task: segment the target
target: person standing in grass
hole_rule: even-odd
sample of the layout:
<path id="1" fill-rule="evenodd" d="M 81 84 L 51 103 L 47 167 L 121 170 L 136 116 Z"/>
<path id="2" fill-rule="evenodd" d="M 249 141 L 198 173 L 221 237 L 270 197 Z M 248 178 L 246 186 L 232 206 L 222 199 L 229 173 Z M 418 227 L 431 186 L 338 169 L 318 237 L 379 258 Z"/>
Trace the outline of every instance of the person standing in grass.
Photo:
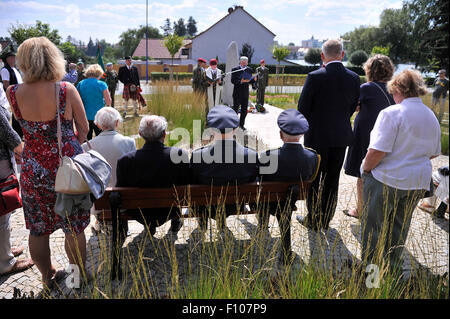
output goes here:
<path id="1" fill-rule="evenodd" d="M 111 63 L 107 63 L 106 66 L 106 77 L 105 82 L 106 82 L 108 86 L 108 90 L 110 94 L 111 100 L 111 106 L 114 107 L 114 101 L 115 93 L 118 81 L 118 77 L 117 73 L 113 68 L 113 64 Z"/>
<path id="2" fill-rule="evenodd" d="M 97 137 L 102 132 L 94 122 L 96 113 L 105 105 L 111 105 L 111 99 L 106 82 L 100 80 L 104 72 L 100 65 L 94 64 L 89 67 L 86 71 L 86 79 L 80 82 L 77 86 L 77 88 L 83 101 L 84 106 L 89 124 L 89 131 L 87 137 L 88 140 L 92 139 L 93 131 Z"/>
<path id="3" fill-rule="evenodd" d="M 446 72 L 444 69 L 440 70 L 439 69 L 438 75 L 433 84 L 435 88 L 432 95 L 432 106 L 436 106 L 438 103 L 440 106 L 438 116 L 438 120 L 441 124 L 444 113 L 445 107 L 445 102 L 447 94 L 447 92 L 449 89 L 449 81 L 447 77 L 446 79 Z"/>
<path id="4" fill-rule="evenodd" d="M 401 271 L 401 254 L 407 238 L 413 212 L 425 190 L 429 190 L 432 173 L 431 159 L 439 155 L 441 151 L 441 135 L 439 123 L 431 109 L 424 104 L 419 96 L 427 94 L 427 89 L 419 72 L 414 70 L 405 70 L 395 76 L 387 85 L 388 90 L 392 95 L 396 104 L 388 107 L 380 112 L 370 135 L 370 142 L 367 154 L 362 163 L 361 172 L 363 183 L 363 201 L 361 221 L 362 257 L 363 263 L 380 265 L 383 260 L 389 263 L 389 267 L 394 271 Z"/>
<path id="5" fill-rule="evenodd" d="M 349 210 L 344 210 L 344 214 L 351 217 L 359 218 L 362 208 L 362 182 L 360 174 L 360 167 L 369 146 L 370 134 L 379 113 L 383 109 L 395 103 L 392 97 L 387 91 L 386 84 L 391 78 L 394 72 L 394 66 L 390 58 L 381 54 L 377 54 L 369 59 L 364 65 L 365 74 L 368 82 L 361 85 L 360 90 L 359 105 L 357 108 L 358 113 L 355 118 L 353 128 L 355 138 L 353 144 L 349 147 L 345 164 L 345 174 L 352 176 L 357 177 L 357 203 L 356 207 Z"/>

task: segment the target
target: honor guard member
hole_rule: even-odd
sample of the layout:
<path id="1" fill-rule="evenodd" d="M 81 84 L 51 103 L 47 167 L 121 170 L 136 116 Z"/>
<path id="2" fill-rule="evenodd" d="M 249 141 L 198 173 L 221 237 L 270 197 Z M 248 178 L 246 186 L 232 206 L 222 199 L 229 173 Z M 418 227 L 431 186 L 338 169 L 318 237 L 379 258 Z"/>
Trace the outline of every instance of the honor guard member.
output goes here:
<path id="1" fill-rule="evenodd" d="M 240 120 L 239 127 L 244 130 L 247 130 L 244 126 L 247 114 L 249 95 L 249 84 L 255 84 L 255 79 L 252 75 L 252 69 L 248 65 L 248 58 L 243 55 L 240 59 L 240 65 L 232 69 L 232 76 L 231 81 L 234 86 L 233 91 L 233 108 L 237 114 L 240 106 Z"/>
<path id="2" fill-rule="evenodd" d="M 210 67 L 207 68 L 205 72 L 208 85 L 207 91 L 208 103 L 208 110 L 215 106 L 220 104 L 221 95 L 222 89 L 222 71 L 217 68 L 217 59 L 210 59 Z"/>
<path id="3" fill-rule="evenodd" d="M 277 122 L 280 129 L 280 137 L 284 143 L 282 147 L 274 150 L 269 150 L 260 154 L 259 163 L 260 177 L 262 184 L 266 181 L 294 182 L 309 181 L 314 180 L 318 172 L 320 161 L 320 156 L 314 150 L 303 147 L 300 143 L 300 138 L 308 131 L 309 127 L 308 122 L 302 114 L 297 109 L 288 109 L 280 113 Z M 288 230 L 291 217 L 285 214 L 292 212 L 285 202 L 281 202 L 279 207 L 275 204 L 269 205 L 269 209 L 258 216 L 260 231 L 266 231 L 268 226 L 269 218 L 268 213 L 275 215 L 278 221 L 279 225 L 284 225 Z M 281 234 L 282 250 L 280 257 L 286 261 L 291 257 L 290 236 L 290 231 Z"/>
<path id="4" fill-rule="evenodd" d="M 4 67 L 3 67 L 0 72 L 3 86 L 5 93 L 9 85 L 14 85 L 23 83 L 22 77 L 19 71 L 15 68 L 16 60 L 16 55 L 12 46 L 10 44 L 10 48 L 5 50 L 1 57 L 4 63 Z M 23 133 L 20 125 L 13 115 L 12 117 L 12 126 L 13 128 L 22 139 L 23 137 Z"/>
<path id="5" fill-rule="evenodd" d="M 85 79 L 87 77 L 85 76 L 84 63 L 82 61 L 78 61 L 80 62 L 77 62 L 77 80 L 74 85 L 76 88 L 78 84 L 78 83 Z"/>
<path id="6" fill-rule="evenodd" d="M 128 102 L 130 99 L 133 101 L 134 111 L 134 116 L 138 116 L 138 98 L 140 86 L 139 76 L 138 69 L 132 65 L 132 60 L 130 56 L 125 56 L 125 65 L 119 68 L 118 79 L 124 84 L 123 93 L 124 107 L 123 118 L 127 117 L 126 116 L 126 112 L 128 107 Z"/>
<path id="7" fill-rule="evenodd" d="M 193 73 L 192 85 L 193 91 L 202 94 L 206 94 L 207 84 L 205 72 L 206 64 L 206 60 L 202 58 L 198 58 L 198 65 L 194 68 Z"/>
<path id="8" fill-rule="evenodd" d="M 108 89 L 110 93 L 111 99 L 112 101 L 111 106 L 114 107 L 114 98 L 117 85 L 118 81 L 118 76 L 117 72 L 113 69 L 113 64 L 111 63 L 107 63 L 106 66 L 106 84 L 108 85 Z"/>
<path id="9" fill-rule="evenodd" d="M 235 111 L 226 105 L 219 105 L 212 108 L 207 115 L 207 122 L 209 127 L 216 129 L 215 137 L 215 141 L 209 145 L 200 148 L 193 151 L 190 162 L 191 164 L 192 184 L 217 185 L 221 185 L 233 187 L 237 185 L 256 181 L 258 173 L 258 164 L 257 153 L 253 150 L 241 145 L 233 138 L 234 132 L 239 124 L 239 119 Z M 218 224 L 220 229 L 225 230 L 225 220 L 226 216 L 236 212 L 236 204 L 231 205 L 226 205 L 224 214 L 219 214 Z M 216 218 L 216 210 L 212 208 L 210 217 L 208 209 L 202 210 L 204 215 L 200 220 L 201 229 L 206 231 L 207 221 L 207 217 Z"/>
<path id="10" fill-rule="evenodd" d="M 264 98 L 266 87 L 268 86 L 269 74 L 269 70 L 265 65 L 265 60 L 264 59 L 260 60 L 260 65 L 261 66 L 256 69 L 257 77 L 257 82 L 256 103 L 256 107 L 258 111 L 263 112 L 265 111 L 264 106 Z"/>

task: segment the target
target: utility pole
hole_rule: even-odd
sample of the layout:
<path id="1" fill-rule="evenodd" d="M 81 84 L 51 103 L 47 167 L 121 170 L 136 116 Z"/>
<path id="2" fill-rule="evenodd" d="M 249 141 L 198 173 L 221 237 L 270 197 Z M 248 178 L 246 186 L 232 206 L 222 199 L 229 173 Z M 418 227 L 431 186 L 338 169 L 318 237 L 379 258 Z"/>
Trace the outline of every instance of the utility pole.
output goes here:
<path id="1" fill-rule="evenodd" d="M 146 84 L 148 84 L 148 0 L 146 0 L 146 33 L 145 31 L 146 37 L 145 35 L 146 43 Z"/>

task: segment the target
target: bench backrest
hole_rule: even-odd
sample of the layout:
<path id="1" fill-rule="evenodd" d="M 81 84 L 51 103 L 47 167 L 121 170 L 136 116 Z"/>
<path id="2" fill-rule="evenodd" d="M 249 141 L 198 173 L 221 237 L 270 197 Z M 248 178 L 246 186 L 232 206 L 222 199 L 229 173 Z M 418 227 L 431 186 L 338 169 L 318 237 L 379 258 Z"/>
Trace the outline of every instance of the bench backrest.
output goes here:
<path id="1" fill-rule="evenodd" d="M 290 196 L 290 187 L 297 184 L 299 188 L 299 193 L 298 200 L 305 199 L 309 189 L 311 182 L 277 182 L 251 183 L 239 185 L 225 186 L 195 185 L 191 185 L 175 186 L 171 188 L 148 188 L 116 187 L 108 188 L 102 198 L 98 199 L 95 203 L 96 209 L 102 209 L 106 210 L 110 209 L 109 194 L 119 191 L 121 199 L 121 208 L 125 209 L 146 208 L 169 208 L 175 206 L 192 207 L 217 204 L 254 203 L 258 202 L 262 203 L 275 202 L 283 200 Z"/>

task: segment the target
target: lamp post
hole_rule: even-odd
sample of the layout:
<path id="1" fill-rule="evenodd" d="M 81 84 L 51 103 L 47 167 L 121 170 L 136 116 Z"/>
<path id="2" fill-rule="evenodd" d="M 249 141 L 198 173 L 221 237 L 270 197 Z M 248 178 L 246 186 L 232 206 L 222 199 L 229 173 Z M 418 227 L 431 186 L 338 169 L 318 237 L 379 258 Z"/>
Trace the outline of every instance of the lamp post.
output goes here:
<path id="1" fill-rule="evenodd" d="M 146 37 L 145 35 L 146 43 L 146 84 L 148 84 L 148 0 L 146 0 L 146 33 L 145 31 Z"/>

